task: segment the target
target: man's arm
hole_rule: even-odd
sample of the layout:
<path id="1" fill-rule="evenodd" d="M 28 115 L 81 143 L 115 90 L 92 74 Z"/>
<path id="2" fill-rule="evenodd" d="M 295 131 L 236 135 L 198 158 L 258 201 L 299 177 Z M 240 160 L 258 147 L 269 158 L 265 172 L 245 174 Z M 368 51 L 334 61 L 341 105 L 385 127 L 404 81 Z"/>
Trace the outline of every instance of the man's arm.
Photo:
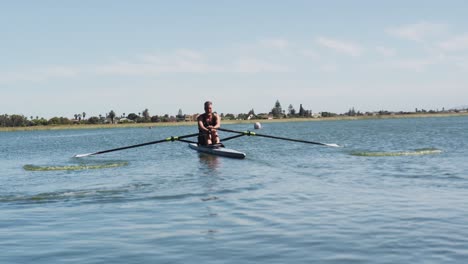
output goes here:
<path id="1" fill-rule="evenodd" d="M 214 114 L 216 117 L 216 123 L 214 127 L 212 128 L 217 129 L 221 126 L 221 118 L 218 114 Z"/>

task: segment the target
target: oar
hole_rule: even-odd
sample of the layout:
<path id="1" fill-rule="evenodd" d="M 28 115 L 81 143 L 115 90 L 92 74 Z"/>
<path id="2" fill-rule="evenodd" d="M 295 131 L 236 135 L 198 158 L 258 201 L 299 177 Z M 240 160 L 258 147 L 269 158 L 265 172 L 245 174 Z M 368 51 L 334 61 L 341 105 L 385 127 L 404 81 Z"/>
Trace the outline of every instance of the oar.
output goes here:
<path id="1" fill-rule="evenodd" d="M 268 138 L 277 139 L 290 141 L 304 143 L 319 145 L 334 147 L 341 147 L 338 145 L 333 143 L 331 144 L 316 142 L 303 140 L 287 138 L 274 136 L 269 135 L 259 134 L 254 132 L 248 131 L 238 131 L 227 129 L 222 128 L 218 128 L 218 130 L 228 132 L 237 133 L 242 135 L 253 136 L 265 137 Z"/>
<path id="2" fill-rule="evenodd" d="M 94 153 L 80 154 L 75 155 L 74 157 L 84 157 L 88 156 L 102 154 L 117 151 L 122 150 L 139 147 L 148 145 L 155 144 L 172 141 L 186 141 L 181 139 L 191 137 L 199 135 L 198 134 L 198 132 L 194 134 L 187 135 L 175 137 L 170 137 L 160 140 L 134 145 L 128 146 L 112 149 L 95 152 Z"/>
<path id="3" fill-rule="evenodd" d="M 241 135 L 237 135 L 229 137 L 222 139 L 221 140 L 222 142 L 226 141 L 240 137 L 245 136 L 244 134 L 239 134 Z"/>

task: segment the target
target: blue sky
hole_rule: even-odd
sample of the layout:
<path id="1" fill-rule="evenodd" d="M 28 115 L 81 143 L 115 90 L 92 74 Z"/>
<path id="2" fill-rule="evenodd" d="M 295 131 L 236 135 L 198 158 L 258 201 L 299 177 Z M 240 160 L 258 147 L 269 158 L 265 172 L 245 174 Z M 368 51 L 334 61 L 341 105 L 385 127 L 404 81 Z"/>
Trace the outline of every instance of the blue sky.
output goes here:
<path id="1" fill-rule="evenodd" d="M 76 113 L 86 112 L 88 116 L 103 114 L 113 110 L 118 114 L 139 113 L 147 107 L 151 115 L 176 114 L 180 108 L 186 114 L 203 112 L 203 101 L 212 100 L 217 113 L 244 113 L 253 108 L 258 113 L 270 111 L 278 99 L 285 110 L 291 103 L 298 110 L 300 104 L 314 112 L 328 111 L 342 113 L 353 107 L 360 111 L 432 109 L 448 108 L 468 105 L 468 1 L 216 1 L 0 1 L 0 113 L 40 116 L 48 118 L 55 116 L 71 117 Z"/>

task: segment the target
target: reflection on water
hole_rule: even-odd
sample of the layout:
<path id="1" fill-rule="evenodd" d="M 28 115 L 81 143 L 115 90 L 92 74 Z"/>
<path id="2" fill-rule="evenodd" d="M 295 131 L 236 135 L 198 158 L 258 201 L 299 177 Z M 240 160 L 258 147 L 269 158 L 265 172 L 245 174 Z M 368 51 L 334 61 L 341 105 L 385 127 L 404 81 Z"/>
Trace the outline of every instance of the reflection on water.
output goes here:
<path id="1" fill-rule="evenodd" d="M 211 170 L 215 170 L 220 168 L 221 163 L 219 157 L 217 156 L 200 153 L 199 156 L 200 164 L 210 169 Z"/>

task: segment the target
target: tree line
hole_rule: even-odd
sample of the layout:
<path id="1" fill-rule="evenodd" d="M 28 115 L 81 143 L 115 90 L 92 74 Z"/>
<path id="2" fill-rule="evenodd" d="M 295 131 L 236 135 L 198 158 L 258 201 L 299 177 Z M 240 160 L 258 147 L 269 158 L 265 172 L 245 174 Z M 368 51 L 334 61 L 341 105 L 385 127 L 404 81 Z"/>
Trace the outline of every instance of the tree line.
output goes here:
<path id="1" fill-rule="evenodd" d="M 0 127 L 14 127 L 37 126 L 69 125 L 76 124 L 104 124 L 127 123 L 146 123 L 169 122 L 194 121 L 196 117 L 195 115 L 187 115 L 183 114 L 182 109 L 179 109 L 177 115 L 173 116 L 167 114 L 159 116 L 150 114 L 149 110 L 146 108 L 142 112 L 117 115 L 115 111 L 111 110 L 104 115 L 92 116 L 87 118 L 86 112 L 77 113 L 72 116 L 75 118 L 59 117 L 54 117 L 47 119 L 42 117 L 34 116 L 27 117 L 23 115 L 15 114 L 10 115 L 6 114 L 0 115 Z M 297 118 L 325 117 L 346 116 L 385 115 L 390 115 L 395 113 L 390 111 L 382 110 L 374 112 L 366 112 L 356 111 L 353 106 L 345 113 L 340 114 L 329 112 L 321 112 L 313 115 L 312 110 L 305 109 L 301 103 L 297 111 L 291 103 L 285 110 L 279 101 L 277 99 L 269 113 L 262 113 L 256 114 L 253 108 L 246 113 L 240 113 L 236 115 L 231 113 L 220 113 L 221 118 L 225 120 L 241 120 L 264 119 Z M 468 109 L 464 109 L 446 110 L 442 107 L 442 111 L 436 110 L 428 110 L 415 108 L 415 112 L 406 112 L 400 111 L 395 114 L 431 113 L 460 112 L 466 112 Z"/>
<path id="2" fill-rule="evenodd" d="M 27 117 L 23 115 L 15 114 L 10 115 L 6 114 L 0 115 L 0 127 L 14 127 L 37 126 L 69 125 L 78 124 L 98 124 L 133 123 L 146 123 L 169 122 L 194 121 L 196 117 L 194 116 L 187 119 L 188 115 L 182 113 L 182 109 L 179 109 L 177 115 L 173 116 L 168 114 L 162 115 L 150 115 L 149 109 L 145 108 L 142 112 L 117 115 L 116 111 L 112 110 L 103 115 L 93 116 L 88 117 L 86 112 L 77 113 L 73 115 L 73 118 L 61 117 L 53 117 L 49 119 L 46 119 L 42 117 L 34 116 Z M 232 114 L 233 113 L 220 114 L 221 118 L 227 120 L 234 120 L 278 118 L 295 117 L 307 117 L 311 116 L 312 112 L 311 110 L 305 110 L 300 104 L 300 108 L 297 113 L 292 105 L 289 106 L 287 113 L 283 110 L 279 101 L 277 100 L 272 110 L 268 113 L 264 113 L 256 114 L 253 108 L 246 113 Z"/>

